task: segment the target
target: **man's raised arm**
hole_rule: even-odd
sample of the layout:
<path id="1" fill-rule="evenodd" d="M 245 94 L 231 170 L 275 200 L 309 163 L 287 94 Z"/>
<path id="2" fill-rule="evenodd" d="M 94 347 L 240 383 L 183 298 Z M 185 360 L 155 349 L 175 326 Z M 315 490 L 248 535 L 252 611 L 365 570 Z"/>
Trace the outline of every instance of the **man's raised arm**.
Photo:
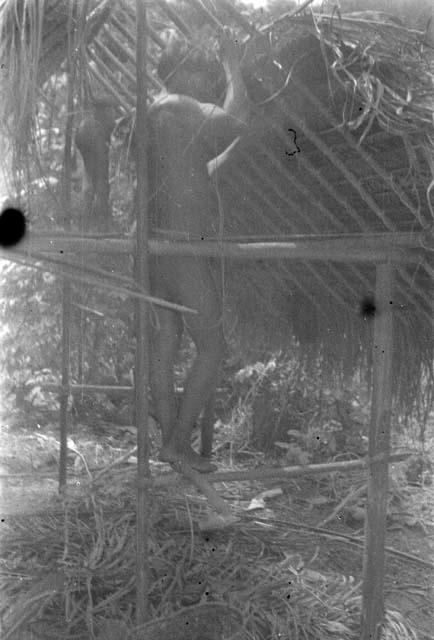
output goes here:
<path id="1" fill-rule="evenodd" d="M 245 133 L 248 125 L 250 106 L 249 100 L 240 69 L 239 49 L 232 35 L 225 32 L 221 39 L 220 46 L 220 58 L 225 71 L 227 84 L 225 101 L 223 107 L 212 104 L 200 103 L 200 108 L 204 117 L 200 132 L 204 139 L 214 148 L 218 149 L 216 156 L 225 149 L 239 136 Z"/>
<path id="2" fill-rule="evenodd" d="M 223 67 L 225 71 L 227 84 L 226 93 L 223 109 L 228 115 L 232 117 L 243 125 L 248 125 L 250 105 L 240 68 L 240 54 L 238 46 L 230 34 L 224 33 L 221 40 L 220 47 L 220 56 Z"/>

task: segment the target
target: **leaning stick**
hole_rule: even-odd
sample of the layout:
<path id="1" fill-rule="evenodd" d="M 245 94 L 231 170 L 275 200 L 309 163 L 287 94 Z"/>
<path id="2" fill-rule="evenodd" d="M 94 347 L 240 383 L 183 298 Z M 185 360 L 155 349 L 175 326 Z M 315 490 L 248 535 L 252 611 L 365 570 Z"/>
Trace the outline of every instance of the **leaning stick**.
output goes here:
<path id="1" fill-rule="evenodd" d="M 227 503 L 216 491 L 211 485 L 204 474 L 199 473 L 193 469 L 186 463 L 183 460 L 172 464 L 173 468 L 179 473 L 186 478 L 200 490 L 218 513 L 224 516 L 233 516 L 230 506 Z"/>

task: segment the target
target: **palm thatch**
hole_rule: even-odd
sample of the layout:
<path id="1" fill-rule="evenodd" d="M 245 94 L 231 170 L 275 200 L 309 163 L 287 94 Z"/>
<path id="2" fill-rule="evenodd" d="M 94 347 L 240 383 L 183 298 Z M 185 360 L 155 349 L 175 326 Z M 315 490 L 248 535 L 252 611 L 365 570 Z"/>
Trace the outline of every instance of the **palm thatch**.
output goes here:
<path id="1" fill-rule="evenodd" d="M 217 25 L 229 24 L 244 42 L 243 71 L 254 109 L 251 132 L 238 146 L 219 174 L 218 187 L 221 204 L 221 240 L 267 240 L 291 237 L 365 237 L 369 234 L 384 234 L 393 239 L 403 232 L 410 234 L 412 248 L 406 250 L 397 266 L 393 302 L 396 336 L 394 375 L 396 396 L 406 406 L 432 389 L 434 338 L 432 323 L 432 250 L 434 162 L 433 108 L 434 104 L 434 56 L 423 32 L 409 29 L 385 15 L 368 13 L 343 16 L 337 12 L 289 14 L 266 24 L 252 21 L 249 10 L 237 10 L 229 2 L 193 1 L 175 4 L 156 0 L 149 9 L 150 35 L 148 75 L 151 99 L 159 84 L 155 67 L 167 28 L 175 28 L 211 54 Z M 295 344 L 309 363 L 320 360 L 329 374 L 349 375 L 359 366 L 369 367 L 372 336 L 371 314 L 375 279 L 375 264 L 332 261 L 265 259 L 252 263 L 216 262 L 216 275 L 224 280 L 228 326 L 236 324 L 246 349 Z M 37 159 L 38 136 L 36 110 L 49 104 L 49 93 L 67 57 L 67 36 L 75 25 L 75 64 L 80 69 L 76 107 L 82 108 L 87 85 L 116 99 L 128 117 L 133 113 L 135 88 L 134 45 L 134 4 L 124 0 L 89 1 L 86 20 L 82 3 L 35 0 L 31 3 L 9 0 L 2 6 L 2 58 L 9 72 L 2 115 L 22 176 L 22 151 L 33 141 Z M 35 176 L 35 169 L 29 169 L 27 183 Z"/>

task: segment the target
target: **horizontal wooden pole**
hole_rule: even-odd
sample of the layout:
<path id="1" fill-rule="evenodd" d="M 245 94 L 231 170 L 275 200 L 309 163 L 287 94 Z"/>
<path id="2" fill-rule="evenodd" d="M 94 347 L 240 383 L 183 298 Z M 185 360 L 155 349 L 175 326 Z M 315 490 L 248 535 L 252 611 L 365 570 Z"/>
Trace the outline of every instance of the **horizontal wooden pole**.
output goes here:
<path id="1" fill-rule="evenodd" d="M 306 236 L 288 239 L 283 242 L 239 242 L 210 240 L 172 241 L 157 239 L 149 239 L 149 250 L 151 254 L 169 256 L 195 256 L 219 258 L 223 257 L 236 260 L 283 259 L 343 262 L 351 263 L 358 262 L 368 262 L 379 263 L 388 260 L 396 262 L 411 262 L 419 260 L 419 252 L 415 250 L 420 248 L 418 235 L 405 233 L 384 234 L 328 236 L 310 238 Z M 22 253 L 42 252 L 57 253 L 62 255 L 67 253 L 130 254 L 134 249 L 135 238 L 98 238 L 54 236 L 29 233 L 20 246 L 13 249 Z M 7 249 L 2 249 L 0 255 L 7 259 Z"/>
<path id="2" fill-rule="evenodd" d="M 246 471 L 227 471 L 211 473 L 204 475 L 209 483 L 274 479 L 282 479 L 307 475 L 315 475 L 336 472 L 345 473 L 360 469 L 367 469 L 369 464 L 367 459 L 356 460 L 306 465 L 300 465 L 288 467 L 265 468 L 253 469 Z M 153 477 L 149 480 L 155 487 L 166 486 L 170 486 L 179 483 L 180 479 L 179 474 L 172 473 L 168 473 Z M 387 456 L 385 462 L 391 463 L 403 461 L 411 455 L 410 453 L 400 453 Z"/>
<path id="3" fill-rule="evenodd" d="M 306 465 L 300 465 L 288 467 L 265 467 L 243 471 L 227 471 L 204 474 L 208 482 L 213 483 L 219 482 L 242 481 L 287 478 L 305 475 L 315 475 L 338 472 L 344 473 L 368 468 L 368 463 L 367 459 L 346 461 Z M 146 481 L 157 487 L 177 485 L 180 481 L 180 474 L 173 472 L 159 473 Z M 56 477 L 57 471 L 48 471 L 44 472 L 34 472 L 11 474 L 0 474 L 0 478 L 23 478 L 30 477 L 37 480 Z M 83 478 L 83 482 L 91 483 L 99 479 L 106 473 L 114 469 L 119 464 L 119 460 L 115 461 L 97 473 L 95 469 L 91 471 L 96 474 L 93 479 Z M 392 464 L 406 460 L 414 452 L 403 452 L 390 455 L 384 459 L 384 463 Z M 136 454 L 136 446 L 126 455 L 121 457 L 121 461 Z M 81 475 L 71 471 L 69 475 L 75 478 Z M 126 469 L 119 469 L 123 474 Z"/>
<path id="4" fill-rule="evenodd" d="M 124 396 L 133 393 L 134 387 L 130 386 L 110 385 L 82 384 L 70 384 L 67 388 L 68 392 L 75 395 L 82 393 L 84 394 L 97 393 L 112 394 L 110 395 Z M 62 388 L 60 384 L 50 383 L 43 383 L 39 385 L 34 385 L 46 391 L 53 392 L 60 392 Z"/>
<path id="5" fill-rule="evenodd" d="M 64 388 L 71 394 L 82 394 L 100 393 L 109 394 L 113 396 L 127 396 L 134 392 L 134 387 L 127 385 L 120 385 L 86 384 L 72 383 Z M 63 386 L 59 383 L 42 383 L 33 385 L 28 389 L 37 387 L 44 391 L 53 392 L 60 392 Z M 183 392 L 183 388 L 177 385 L 175 392 L 176 395 L 181 395 Z"/>

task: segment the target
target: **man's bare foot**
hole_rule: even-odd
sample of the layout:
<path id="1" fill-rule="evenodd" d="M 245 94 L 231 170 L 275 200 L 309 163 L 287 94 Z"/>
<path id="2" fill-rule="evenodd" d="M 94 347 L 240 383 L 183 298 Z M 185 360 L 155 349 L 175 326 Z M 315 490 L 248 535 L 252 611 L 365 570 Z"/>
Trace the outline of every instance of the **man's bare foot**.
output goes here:
<path id="1" fill-rule="evenodd" d="M 210 473 L 216 471 L 217 467 L 208 460 L 197 453 L 193 449 L 189 448 L 180 451 L 171 446 L 163 446 L 160 452 L 159 457 L 160 460 L 166 462 L 184 462 L 201 473 Z"/>

